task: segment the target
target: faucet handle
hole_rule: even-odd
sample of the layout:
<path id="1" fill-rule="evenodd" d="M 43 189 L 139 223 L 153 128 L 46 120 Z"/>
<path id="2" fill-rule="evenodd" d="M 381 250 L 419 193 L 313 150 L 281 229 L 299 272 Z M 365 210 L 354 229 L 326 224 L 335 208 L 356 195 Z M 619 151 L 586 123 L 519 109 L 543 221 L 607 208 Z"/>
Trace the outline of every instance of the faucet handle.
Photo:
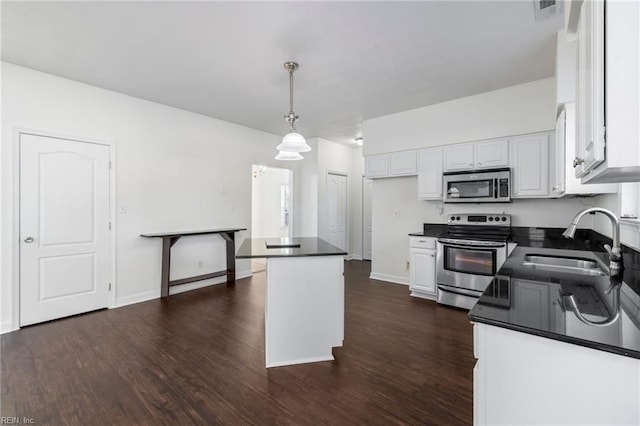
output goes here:
<path id="1" fill-rule="evenodd" d="M 621 256 L 619 249 L 612 249 L 610 245 L 606 244 L 603 246 L 609 255 L 610 262 L 611 261 L 615 261 L 620 260 Z"/>

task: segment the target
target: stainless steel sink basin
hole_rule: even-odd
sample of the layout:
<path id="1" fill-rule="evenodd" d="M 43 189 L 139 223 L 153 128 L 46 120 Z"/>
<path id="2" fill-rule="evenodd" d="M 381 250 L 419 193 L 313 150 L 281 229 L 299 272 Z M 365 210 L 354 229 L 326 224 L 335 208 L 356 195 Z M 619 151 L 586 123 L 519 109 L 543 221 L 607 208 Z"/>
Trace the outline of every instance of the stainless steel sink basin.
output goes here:
<path id="1" fill-rule="evenodd" d="M 524 256 L 522 265 L 534 269 L 553 272 L 562 272 L 593 276 L 603 276 L 607 274 L 602 268 L 598 262 L 592 259 L 554 256 L 538 254 L 529 254 Z"/>

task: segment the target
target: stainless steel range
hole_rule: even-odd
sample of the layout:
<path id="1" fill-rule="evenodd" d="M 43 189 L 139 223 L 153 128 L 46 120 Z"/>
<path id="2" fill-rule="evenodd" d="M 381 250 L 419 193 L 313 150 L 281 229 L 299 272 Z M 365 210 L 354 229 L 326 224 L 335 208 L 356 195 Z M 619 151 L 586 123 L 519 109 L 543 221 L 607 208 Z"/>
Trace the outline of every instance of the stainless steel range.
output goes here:
<path id="1" fill-rule="evenodd" d="M 511 216 L 507 214 L 452 214 L 448 219 L 447 232 L 439 235 L 437 241 L 437 271 L 436 278 L 438 290 L 437 302 L 466 309 L 471 309 L 493 278 L 508 256 L 509 247 L 508 242 L 511 232 Z"/>

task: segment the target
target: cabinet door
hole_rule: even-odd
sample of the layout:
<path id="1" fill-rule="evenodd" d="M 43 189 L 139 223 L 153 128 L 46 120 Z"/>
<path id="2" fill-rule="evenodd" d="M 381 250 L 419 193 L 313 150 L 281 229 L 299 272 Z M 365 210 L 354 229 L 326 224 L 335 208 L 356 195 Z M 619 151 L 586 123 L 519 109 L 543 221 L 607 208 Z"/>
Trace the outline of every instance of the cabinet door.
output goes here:
<path id="1" fill-rule="evenodd" d="M 443 150 L 441 147 L 420 150 L 418 153 L 418 199 L 425 200 L 442 200 L 442 196 Z"/>
<path id="2" fill-rule="evenodd" d="M 577 81 L 576 104 L 576 138 L 575 177 L 581 177 L 604 161 L 605 155 L 604 132 L 604 1 L 585 1 L 582 5 L 577 33 Z"/>
<path id="3" fill-rule="evenodd" d="M 435 280 L 436 266 L 436 250 L 430 249 L 420 249 L 412 248 L 410 251 L 410 289 L 426 293 L 435 294 L 436 290 Z"/>
<path id="4" fill-rule="evenodd" d="M 550 313 L 549 288 L 546 284 L 535 281 L 531 281 L 516 279 L 510 281 L 513 289 L 513 302 L 518 308 L 510 312 L 515 316 L 512 320 L 516 322 L 518 325 L 547 330 L 549 326 Z M 557 295 L 552 296 L 557 298 Z"/>
<path id="5" fill-rule="evenodd" d="M 511 156 L 513 198 L 540 197 L 548 196 L 549 192 L 548 178 L 549 172 L 549 133 L 544 133 L 517 137 L 512 139 L 510 148 Z"/>
<path id="6" fill-rule="evenodd" d="M 464 144 L 460 144 L 448 146 L 445 149 L 445 165 L 444 167 L 445 171 L 465 170 L 474 169 L 474 143 L 466 143 Z"/>
<path id="7" fill-rule="evenodd" d="M 509 162 L 508 151 L 508 139 L 499 139 L 495 140 L 489 140 L 475 143 L 475 168 L 491 168 L 508 166 Z"/>
<path id="8" fill-rule="evenodd" d="M 383 177 L 388 176 L 388 154 L 381 154 L 377 155 L 365 156 L 365 176 L 370 178 L 377 177 Z"/>
<path id="9" fill-rule="evenodd" d="M 417 172 L 416 155 L 416 151 L 407 151 L 394 153 L 389 154 L 389 174 L 393 176 L 410 175 L 415 175 Z"/>

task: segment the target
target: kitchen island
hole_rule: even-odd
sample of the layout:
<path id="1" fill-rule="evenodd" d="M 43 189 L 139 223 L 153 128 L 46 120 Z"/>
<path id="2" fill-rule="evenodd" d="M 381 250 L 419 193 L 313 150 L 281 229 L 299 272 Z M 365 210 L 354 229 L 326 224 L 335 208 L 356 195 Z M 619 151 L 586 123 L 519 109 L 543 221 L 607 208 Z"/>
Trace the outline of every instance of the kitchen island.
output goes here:
<path id="1" fill-rule="evenodd" d="M 625 269 L 621 277 L 609 277 L 606 253 L 538 247 L 517 246 L 468 315 L 474 323 L 474 352 L 477 362 L 474 371 L 474 424 L 640 424 L 640 276 L 639 272 L 640 254 L 623 246 Z M 553 259 L 577 259 L 574 269 L 559 267 Z"/>
<path id="2" fill-rule="evenodd" d="M 305 237 L 292 239 L 262 238 L 245 239 L 235 257 L 239 259 L 256 258 L 266 258 L 265 337 L 265 360 L 266 368 L 321 361 L 333 360 L 332 348 L 342 346 L 344 337 L 344 256 L 348 253 L 318 238 Z"/>

